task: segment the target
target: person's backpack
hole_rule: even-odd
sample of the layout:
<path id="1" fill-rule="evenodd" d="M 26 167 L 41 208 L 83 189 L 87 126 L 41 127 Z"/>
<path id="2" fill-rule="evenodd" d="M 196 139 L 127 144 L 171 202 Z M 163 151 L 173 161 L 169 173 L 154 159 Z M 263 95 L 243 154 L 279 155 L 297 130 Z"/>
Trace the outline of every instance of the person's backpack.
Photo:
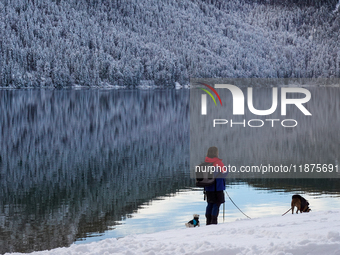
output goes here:
<path id="1" fill-rule="evenodd" d="M 199 187 L 206 187 L 210 186 L 215 183 L 215 179 L 214 172 L 210 171 L 210 167 L 213 167 L 213 163 L 203 162 L 195 167 L 196 182 L 196 186 Z"/>

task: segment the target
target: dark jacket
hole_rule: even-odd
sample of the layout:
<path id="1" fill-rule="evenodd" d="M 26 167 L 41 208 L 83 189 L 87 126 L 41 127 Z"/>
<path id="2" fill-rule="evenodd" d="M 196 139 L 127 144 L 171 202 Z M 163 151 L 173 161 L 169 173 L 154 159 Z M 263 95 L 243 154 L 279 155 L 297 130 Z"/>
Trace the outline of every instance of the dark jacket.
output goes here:
<path id="1" fill-rule="evenodd" d="M 228 173 L 227 170 L 225 169 L 226 171 L 224 172 L 215 172 L 216 184 L 210 185 L 212 186 L 205 187 L 205 191 L 221 191 L 225 190 L 225 179 Z M 206 157 L 205 162 L 213 163 L 213 166 L 217 167 L 217 166 L 221 167 L 221 170 L 223 170 L 224 165 L 221 159 L 217 158 L 218 157 L 212 158 Z"/>

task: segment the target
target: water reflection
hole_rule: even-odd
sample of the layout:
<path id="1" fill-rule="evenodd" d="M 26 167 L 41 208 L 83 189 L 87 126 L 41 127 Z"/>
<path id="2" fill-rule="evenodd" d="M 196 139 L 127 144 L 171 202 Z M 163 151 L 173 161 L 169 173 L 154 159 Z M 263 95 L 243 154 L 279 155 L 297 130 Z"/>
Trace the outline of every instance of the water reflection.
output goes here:
<path id="1" fill-rule="evenodd" d="M 76 240 L 94 232 L 103 232 L 127 215 L 136 211 L 139 205 L 155 197 L 173 192 L 192 183 L 186 172 L 188 148 L 188 92 L 171 90 L 146 92 L 142 91 L 60 90 L 0 90 L 0 123 L 1 127 L 0 148 L 1 198 L 0 203 L 0 253 L 17 251 L 26 252 L 68 246 Z"/>
<path id="2" fill-rule="evenodd" d="M 133 234 L 142 234 L 168 230 L 169 229 L 185 229 L 184 223 L 191 219 L 193 213 L 199 214 L 201 226 L 205 226 L 205 211 L 206 203 L 203 199 L 202 189 L 198 188 L 182 189 L 175 194 L 167 196 L 163 196 L 144 204 L 134 213 L 114 227 L 114 230 L 108 230 L 102 233 L 96 233 L 93 237 L 86 239 L 77 241 L 76 244 L 102 240 L 108 238 L 118 238 Z M 246 181 L 229 181 L 227 185 L 227 190 L 228 194 L 241 210 L 252 219 L 262 217 L 266 217 L 270 222 L 272 216 L 280 216 L 290 208 L 291 196 L 296 193 L 303 195 L 310 203 L 313 212 L 329 210 L 340 210 L 340 194 L 339 189 L 332 195 L 325 192 L 315 193 L 311 190 L 321 190 L 316 183 L 310 183 L 310 179 L 305 180 L 305 182 L 295 186 L 287 183 L 287 187 L 294 186 L 291 190 L 287 190 L 285 185 L 276 186 L 273 179 L 267 180 L 270 187 L 249 185 Z M 239 220 L 248 220 L 246 216 L 242 214 L 226 196 L 226 204 L 220 208 L 219 223 L 227 223 Z M 311 189 L 304 188 L 304 184 L 315 187 Z"/>
<path id="3" fill-rule="evenodd" d="M 311 194 L 315 196 L 325 194 L 332 194 L 336 195 L 340 194 L 340 190 L 339 179 L 284 179 L 249 179 L 243 180 L 249 185 L 255 188 L 261 189 L 265 189 L 273 191 L 296 192 L 301 192 Z"/>
<path id="4" fill-rule="evenodd" d="M 233 100 L 232 95 L 228 89 L 221 89 L 217 91 L 223 100 L 223 106 L 215 106 L 213 100 L 207 100 L 207 115 L 201 115 L 201 89 L 191 89 L 190 112 L 190 122 L 191 126 L 190 143 L 191 170 L 195 169 L 194 165 L 201 161 L 201 157 L 206 153 L 206 149 L 213 145 L 219 147 L 219 154 L 224 163 L 234 166 L 236 171 L 230 174 L 237 178 L 263 178 L 263 174 L 248 173 L 242 174 L 240 170 L 241 166 L 266 166 L 286 166 L 287 173 L 282 171 L 264 175 L 269 178 L 340 178 L 340 170 L 334 166 L 340 161 L 340 134 L 338 130 L 340 123 L 340 110 L 339 105 L 340 87 L 327 87 L 306 86 L 313 97 L 305 106 L 311 112 L 313 116 L 305 116 L 295 105 L 287 105 L 287 115 L 281 115 L 281 107 L 278 103 L 278 109 L 270 115 L 255 115 L 245 107 L 245 115 L 233 115 Z M 267 87 L 253 88 L 254 98 L 253 102 L 255 109 L 269 109 L 272 104 L 272 87 Z M 316 173 L 316 164 L 325 164 L 333 166 L 333 172 Z M 299 124 L 295 127 L 284 127 L 280 124 L 286 119 L 292 119 Z M 314 171 L 303 172 L 304 164 L 315 164 Z M 226 119 L 229 123 L 213 126 L 214 119 Z M 300 94 L 289 93 L 289 97 L 300 98 Z M 243 94 L 247 96 L 247 87 L 242 87 Z M 274 125 L 270 120 L 276 120 Z M 248 125 L 251 120 L 255 122 Z"/>
<path id="5" fill-rule="evenodd" d="M 184 222 L 189 221 L 193 213 L 204 215 L 205 202 L 201 190 L 182 190 L 188 187 L 193 187 L 193 180 L 189 178 L 189 91 L 163 90 L 154 91 L 54 90 L 0 90 L 0 253 L 19 251 L 26 252 L 68 246 L 77 240 L 93 241 L 99 238 L 124 236 L 128 234 L 157 231 L 171 228 L 184 227 Z M 291 193 L 302 192 L 308 196 L 330 194 L 340 194 L 337 182 L 333 180 L 290 180 L 247 179 L 240 183 L 233 180 L 228 184 L 228 189 L 233 199 L 251 216 L 264 216 L 269 203 L 275 213 L 281 213 L 282 209 L 287 210 Z M 227 222 L 242 217 L 236 209 L 232 209 L 233 205 L 227 203 Z M 263 199 L 261 192 L 268 195 Z M 280 195 L 283 199 L 277 199 Z"/>
<path id="6" fill-rule="evenodd" d="M 300 194 L 308 200 L 313 213 L 314 212 L 329 210 L 340 210 L 340 190 L 339 186 L 334 192 L 333 195 L 328 194 L 327 191 L 322 191 L 323 187 L 318 185 L 318 183 L 308 179 L 301 182 L 298 185 L 289 183 L 289 178 L 286 184 L 276 186 L 278 180 L 270 179 L 266 179 L 268 186 L 264 185 L 259 186 L 252 184 L 249 185 L 252 181 L 247 180 L 247 182 L 230 182 L 227 186 L 228 193 L 235 203 L 240 207 L 243 212 L 252 218 L 276 216 L 279 216 L 285 213 L 290 208 L 291 198 L 293 194 Z M 226 207 L 226 222 L 241 219 L 247 219 L 227 198 Z"/>

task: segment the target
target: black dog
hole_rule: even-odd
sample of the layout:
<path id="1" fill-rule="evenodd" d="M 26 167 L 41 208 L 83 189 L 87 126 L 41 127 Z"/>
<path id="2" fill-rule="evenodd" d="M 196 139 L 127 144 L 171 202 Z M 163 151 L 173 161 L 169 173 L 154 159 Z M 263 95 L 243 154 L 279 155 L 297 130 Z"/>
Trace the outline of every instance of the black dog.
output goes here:
<path id="1" fill-rule="evenodd" d="M 199 221 L 199 215 L 197 214 L 195 214 L 193 215 L 194 219 L 189 221 L 188 223 L 185 223 L 186 227 L 197 227 L 195 226 L 199 227 L 200 226 Z"/>
<path id="2" fill-rule="evenodd" d="M 293 195 L 291 204 L 292 214 L 294 213 L 294 207 L 296 206 L 297 208 L 296 213 L 298 213 L 298 211 L 303 212 L 308 212 L 312 210 L 309 208 L 309 204 L 307 200 L 301 196 L 299 195 Z"/>

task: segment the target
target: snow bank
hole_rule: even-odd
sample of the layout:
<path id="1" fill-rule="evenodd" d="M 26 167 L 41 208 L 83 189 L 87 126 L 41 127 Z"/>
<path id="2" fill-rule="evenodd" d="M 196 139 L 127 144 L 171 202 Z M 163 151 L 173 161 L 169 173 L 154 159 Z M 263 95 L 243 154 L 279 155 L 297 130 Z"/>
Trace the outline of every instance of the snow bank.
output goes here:
<path id="1" fill-rule="evenodd" d="M 113 238 L 87 244 L 73 245 L 68 248 L 59 248 L 49 251 L 34 252 L 33 254 L 45 255 L 80 254 L 96 254 L 100 255 L 111 254 L 201 254 L 228 255 L 237 254 L 321 254 L 340 254 L 340 237 L 339 233 L 340 225 L 340 211 L 325 211 L 323 212 L 313 212 L 306 214 L 288 214 L 284 216 L 279 216 L 253 219 L 249 220 L 240 220 L 230 223 L 226 223 L 215 226 L 202 226 L 197 228 L 170 230 L 151 234 L 135 235 L 131 235 L 117 240 Z"/>

